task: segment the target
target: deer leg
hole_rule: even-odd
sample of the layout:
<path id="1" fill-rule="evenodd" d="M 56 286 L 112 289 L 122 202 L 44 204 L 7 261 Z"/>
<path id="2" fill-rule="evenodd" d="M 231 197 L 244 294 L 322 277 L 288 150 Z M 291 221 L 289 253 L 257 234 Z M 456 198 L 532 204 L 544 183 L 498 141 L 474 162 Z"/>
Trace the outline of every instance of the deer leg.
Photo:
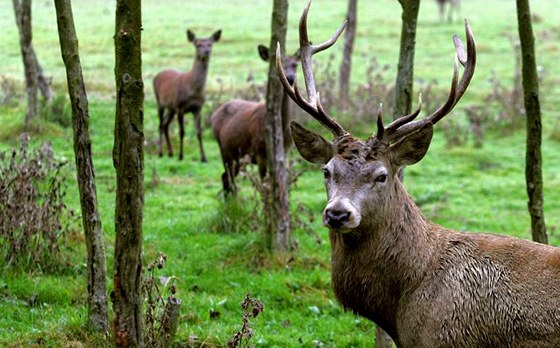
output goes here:
<path id="1" fill-rule="evenodd" d="M 224 195 L 227 196 L 231 194 L 235 194 L 236 191 L 234 179 L 235 175 L 235 161 L 231 161 L 224 164 L 225 171 L 222 175 L 222 180 L 224 192 Z"/>
<path id="2" fill-rule="evenodd" d="M 184 128 L 184 112 L 181 108 L 177 113 L 178 115 L 179 131 L 180 141 L 179 160 L 183 160 L 183 142 L 185 133 Z"/>
<path id="3" fill-rule="evenodd" d="M 169 157 L 173 157 L 173 150 L 169 135 L 169 126 L 174 116 L 175 112 L 176 111 L 172 109 L 168 109 L 167 118 L 166 116 L 163 120 L 163 131 L 165 138 L 168 150 L 168 155 Z"/>
<path id="4" fill-rule="evenodd" d="M 204 151 L 202 139 L 202 131 L 201 124 L 200 109 L 199 109 L 194 112 L 194 114 L 195 124 L 198 142 L 199 144 L 200 153 L 201 157 L 201 162 L 207 162 L 207 159 Z"/>
<path id="5" fill-rule="evenodd" d="M 158 156 L 161 157 L 163 156 L 162 150 L 162 146 L 164 129 L 163 124 L 164 126 L 164 115 L 165 109 L 162 107 L 158 107 L 159 129 L 159 135 L 158 152 Z"/>

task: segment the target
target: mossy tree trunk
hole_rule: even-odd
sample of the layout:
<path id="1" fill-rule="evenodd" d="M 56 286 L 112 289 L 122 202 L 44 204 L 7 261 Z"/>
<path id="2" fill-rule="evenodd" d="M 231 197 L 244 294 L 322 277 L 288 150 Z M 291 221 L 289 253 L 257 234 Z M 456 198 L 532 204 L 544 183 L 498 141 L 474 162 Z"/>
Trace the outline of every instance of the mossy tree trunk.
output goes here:
<path id="1" fill-rule="evenodd" d="M 339 71 L 339 98 L 343 109 L 347 108 L 349 100 L 350 79 L 351 73 L 352 54 L 354 45 L 357 21 L 357 0 L 349 0 L 348 4 L 347 21 L 342 59 Z"/>
<path id="2" fill-rule="evenodd" d="M 97 331 L 105 332 L 108 330 L 107 279 L 102 227 L 98 209 L 94 169 L 89 132 L 89 120 L 88 101 L 83 78 L 78 47 L 78 42 L 75 29 L 71 4 L 71 0 L 55 0 L 59 38 L 62 56 L 66 69 L 68 91 L 72 107 L 72 115 L 74 150 L 82 215 L 82 221 L 86 240 L 87 258 L 88 317 L 90 326 Z"/>
<path id="3" fill-rule="evenodd" d="M 117 178 L 115 222 L 116 241 L 112 299 L 115 313 L 114 324 L 114 334 L 116 347 L 143 347 L 141 292 L 141 276 L 142 224 L 144 199 L 143 176 L 143 143 L 144 139 L 143 128 L 143 102 L 144 98 L 142 74 L 141 47 L 141 32 L 142 28 L 140 0 L 116 0 L 115 52 L 116 107 L 113 160 Z"/>
<path id="4" fill-rule="evenodd" d="M 283 88 L 276 71 L 276 48 L 278 42 L 284 49 L 287 27 L 288 0 L 274 0 L 273 5 L 271 31 L 270 52 L 271 52 L 268 78 L 266 102 L 265 129 L 266 148 L 267 152 L 268 191 L 264 200 L 267 219 L 266 228 L 266 237 L 269 248 L 276 251 L 288 251 L 290 246 L 290 223 L 288 193 L 287 172 L 285 164 L 284 142 L 281 115 L 281 110 L 283 94 Z"/>
<path id="5" fill-rule="evenodd" d="M 400 48 L 397 76 L 395 86 L 395 96 L 393 108 L 394 112 L 393 119 L 410 113 L 413 97 L 414 60 L 416 37 L 416 32 L 418 13 L 420 5 L 420 0 L 398 0 L 402 7 L 402 22 Z"/>
<path id="6" fill-rule="evenodd" d="M 526 165 L 525 172 L 528 197 L 528 208 L 531 219 L 532 234 L 533 240 L 542 243 L 547 244 L 547 237 L 543 207 L 543 190 L 541 146 L 542 138 L 541 109 L 540 109 L 538 77 L 536 63 L 536 58 L 529 0 L 516 0 L 517 6 L 518 28 L 520 40 L 522 57 L 522 81 L 524 96 L 524 102 L 526 113 L 526 126 L 527 130 L 526 151 Z"/>

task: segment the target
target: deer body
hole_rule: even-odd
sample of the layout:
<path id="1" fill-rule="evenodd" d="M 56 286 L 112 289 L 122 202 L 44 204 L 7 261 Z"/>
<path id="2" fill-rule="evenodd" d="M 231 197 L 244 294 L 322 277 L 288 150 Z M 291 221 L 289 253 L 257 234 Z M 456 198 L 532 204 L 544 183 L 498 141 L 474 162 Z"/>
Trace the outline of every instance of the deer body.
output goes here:
<path id="1" fill-rule="evenodd" d="M 399 347 L 560 347 L 560 252 L 557 248 L 528 241 L 490 234 L 471 234 L 452 231 L 426 221 L 398 180 L 395 180 L 394 200 L 387 202 L 387 207 L 398 207 L 382 221 L 364 221 L 348 235 L 335 230 L 329 233 L 332 251 L 332 279 L 335 295 L 344 307 L 377 323 L 391 336 Z"/>
<path id="2" fill-rule="evenodd" d="M 294 122 L 290 125 L 293 140 L 302 157 L 311 162 L 322 165 L 328 201 L 323 213 L 323 222 L 328 227 L 332 254 L 332 282 L 335 295 L 343 307 L 371 320 L 383 328 L 400 348 L 535 347 L 560 347 L 560 248 L 506 236 L 462 233 L 436 225 L 424 218 L 398 178 L 398 172 L 405 166 L 415 164 L 425 156 L 431 141 L 434 125 L 452 110 L 466 90 L 474 73 L 476 48 L 473 35 L 466 21 L 467 53 L 458 37 L 454 37 L 456 48 L 456 60 L 450 92 L 446 103 L 431 115 L 416 121 L 421 106 L 412 113 L 397 119 L 385 127 L 379 110 L 376 133 L 364 141 L 355 138 L 323 110 L 316 92 L 313 73 L 310 63 L 312 54 L 330 47 L 341 33 L 342 28 L 326 43 L 314 46 L 308 41 L 306 23 L 308 5 L 300 21 L 300 40 L 304 73 L 308 94 L 308 101 L 283 76 L 281 65 L 277 62 L 280 78 L 287 93 L 298 105 L 333 133 L 334 141 L 330 141 Z M 458 62 L 465 67 L 463 75 L 458 78 Z"/>
<path id="3" fill-rule="evenodd" d="M 208 73 L 210 55 L 213 43 L 219 41 L 221 35 L 221 31 L 216 31 L 210 39 L 197 39 L 191 31 L 187 31 L 188 40 L 196 46 L 196 54 L 192 69 L 187 72 L 183 72 L 173 69 L 168 69 L 161 72 L 156 75 L 153 81 L 154 90 L 158 106 L 159 126 L 159 147 L 158 151 L 160 158 L 163 154 L 162 147 L 163 137 L 165 137 L 169 156 L 172 157 L 173 153 L 172 145 L 169 138 L 169 125 L 176 113 L 178 117 L 180 138 L 180 148 L 179 159 L 183 160 L 184 116 L 185 113 L 193 113 L 200 153 L 202 162 L 206 162 L 206 156 L 204 152 L 202 141 L 202 131 L 200 119 L 200 112 L 205 100 L 205 86 Z M 167 115 L 164 114 L 167 109 Z"/>
<path id="4" fill-rule="evenodd" d="M 265 136 L 265 122 L 266 106 L 264 102 L 256 102 L 238 99 L 234 99 L 220 106 L 211 116 L 211 121 L 213 133 L 219 145 L 221 155 L 224 166 L 224 171 L 222 175 L 223 189 L 226 194 L 235 192 L 235 178 L 238 174 L 240 169 L 240 160 L 248 154 L 252 163 L 258 165 L 261 180 L 266 175 L 267 158 Z M 284 92 L 282 100 L 281 116 L 284 144 L 284 149 L 287 150 L 291 144 L 291 139 L 289 127 L 290 113 L 290 100 Z M 294 81 L 297 59 L 294 55 L 287 58 L 284 65 L 291 72 L 289 78 Z M 268 48 L 261 45 L 258 50 L 261 58 L 267 62 L 269 58 Z"/>

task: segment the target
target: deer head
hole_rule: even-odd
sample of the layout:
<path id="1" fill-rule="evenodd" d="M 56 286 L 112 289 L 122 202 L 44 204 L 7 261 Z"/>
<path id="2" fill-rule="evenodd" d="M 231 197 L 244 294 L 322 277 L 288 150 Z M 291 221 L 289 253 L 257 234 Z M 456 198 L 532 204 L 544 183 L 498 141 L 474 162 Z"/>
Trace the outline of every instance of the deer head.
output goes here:
<path id="1" fill-rule="evenodd" d="M 300 58 L 299 48 L 294 54 L 290 56 L 286 56 L 282 58 L 282 64 L 285 76 L 291 86 L 294 83 Z M 258 48 L 259 55 L 263 61 L 269 62 L 270 57 L 269 48 L 263 45 L 259 45 Z"/>
<path id="2" fill-rule="evenodd" d="M 383 224 L 390 215 L 402 186 L 397 176 L 399 169 L 407 165 L 415 164 L 423 158 L 429 147 L 433 133 L 433 125 L 450 112 L 465 92 L 474 72 L 476 57 L 474 38 L 468 22 L 465 21 L 467 48 L 466 55 L 459 37 L 455 35 L 453 39 L 456 47 L 454 72 L 447 101 L 431 115 L 419 120 L 415 120 L 421 110 L 421 97 L 417 110 L 410 114 L 401 117 L 384 127 L 380 106 L 377 116 L 377 132 L 364 141 L 356 138 L 349 133 L 321 107 L 319 94 L 316 90 L 312 67 L 312 55 L 333 45 L 344 29 L 345 22 L 328 41 L 318 45 L 312 45 L 307 36 L 307 16 L 310 6 L 309 2 L 300 19 L 299 30 L 301 59 L 308 99 L 302 96 L 296 84 L 291 86 L 282 68 L 279 45 L 277 49 L 277 70 L 287 94 L 304 110 L 333 133 L 334 139 L 331 143 L 319 135 L 306 129 L 296 122 L 291 122 L 291 132 L 298 151 L 306 160 L 323 166 L 328 202 L 323 212 L 323 223 L 331 229 L 343 233 L 352 231 L 359 227 L 369 227 L 373 224 Z M 458 77 L 459 63 L 464 66 L 463 76 Z"/>
<path id="3" fill-rule="evenodd" d="M 204 61 L 208 60 L 211 54 L 212 50 L 213 43 L 218 42 L 221 36 L 221 30 L 218 30 L 212 34 L 209 38 L 200 39 L 195 36 L 194 32 L 189 29 L 187 32 L 187 38 L 189 42 L 193 43 L 196 49 L 196 59 Z"/>

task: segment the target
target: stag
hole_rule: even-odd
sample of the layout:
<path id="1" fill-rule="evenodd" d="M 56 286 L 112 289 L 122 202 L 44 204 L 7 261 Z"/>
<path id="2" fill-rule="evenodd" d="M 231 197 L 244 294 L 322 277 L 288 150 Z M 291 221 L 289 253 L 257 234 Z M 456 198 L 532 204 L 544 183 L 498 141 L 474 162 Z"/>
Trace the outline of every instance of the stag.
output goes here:
<path id="1" fill-rule="evenodd" d="M 236 192 L 235 179 L 240 169 L 240 160 L 247 155 L 250 157 L 250 162 L 258 165 L 261 180 L 266 175 L 267 167 L 267 159 L 265 137 L 265 119 L 266 107 L 264 102 L 256 102 L 238 99 L 234 99 L 219 107 L 211 116 L 211 121 L 213 133 L 218 143 L 224 167 L 222 178 L 223 187 L 225 195 Z M 289 133 L 290 107 L 290 101 L 285 92 L 282 98 L 281 116 L 284 144 L 284 149 L 287 150 L 291 144 L 291 137 Z M 294 81 L 300 54 L 297 51 L 294 55 L 285 57 L 282 61 L 288 84 Z M 262 60 L 269 61 L 270 57 L 269 48 L 259 44 L 258 51 Z"/>
<path id="2" fill-rule="evenodd" d="M 193 113 L 201 159 L 202 163 L 207 161 L 203 146 L 200 113 L 205 100 L 205 87 L 213 44 L 219 41 L 221 36 L 221 30 L 215 31 L 211 37 L 202 39 L 196 37 L 192 30 L 187 30 L 187 38 L 196 48 L 194 63 L 190 71 L 184 72 L 174 69 L 163 70 L 156 75 L 153 81 L 153 86 L 157 103 L 159 122 L 159 137 L 158 152 L 159 156 L 163 157 L 162 144 L 164 135 L 167 146 L 169 158 L 173 156 L 173 151 L 169 136 L 169 126 L 175 114 L 177 114 L 179 126 L 180 143 L 179 160 L 183 160 L 184 118 L 185 113 Z M 168 114 L 164 115 L 166 109 Z"/>
<path id="3" fill-rule="evenodd" d="M 308 100 L 302 96 L 296 85 L 292 87 L 282 73 L 281 64 L 277 64 L 282 83 L 289 96 L 304 110 L 334 134 L 334 142 L 329 141 L 295 122 L 291 123 L 292 136 L 299 153 L 308 161 L 322 165 L 328 201 L 323 213 L 323 222 L 328 227 L 332 254 L 332 283 L 336 297 L 343 307 L 373 321 L 384 329 L 400 347 L 560 347 L 560 248 L 511 237 L 489 234 L 473 234 L 454 231 L 432 223 L 423 216 L 396 175 L 403 166 L 415 164 L 423 158 L 430 145 L 434 124 L 450 113 L 465 92 L 474 73 L 476 60 L 475 41 L 469 23 L 465 20 L 466 42 L 466 55 L 460 39 L 454 35 L 456 50 L 454 72 L 447 101 L 431 115 L 416 121 L 421 105 L 413 113 L 399 118 L 385 127 L 379 110 L 377 118 L 377 132 L 364 141 L 355 138 L 323 109 L 316 91 L 310 56 L 332 44 L 338 33 L 326 44 L 312 45 L 307 38 L 307 4 L 300 21 L 300 49 Z M 459 79 L 459 62 L 465 69 Z"/>
<path id="4" fill-rule="evenodd" d="M 435 0 L 437 1 L 439 13 L 440 21 L 443 22 L 445 17 L 445 6 L 448 5 L 448 9 L 447 16 L 448 22 L 452 22 L 453 12 L 454 12 L 458 14 L 459 16 L 460 8 L 460 0 Z"/>

